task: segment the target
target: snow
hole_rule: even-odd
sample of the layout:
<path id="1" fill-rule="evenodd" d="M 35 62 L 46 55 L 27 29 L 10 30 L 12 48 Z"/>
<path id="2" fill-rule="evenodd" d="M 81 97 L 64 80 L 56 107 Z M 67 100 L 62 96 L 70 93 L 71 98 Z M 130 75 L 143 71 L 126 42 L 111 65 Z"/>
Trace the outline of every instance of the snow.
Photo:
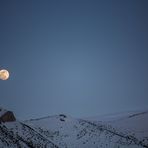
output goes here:
<path id="1" fill-rule="evenodd" d="M 135 134 L 136 136 L 137 137 L 142 138 L 140 137 L 145 137 L 147 136 L 148 138 L 148 112 L 145 112 L 145 113 L 137 115 L 130 116 L 126 118 L 121 119 L 123 120 L 110 121 L 109 124 L 110 124 L 114 127 L 119 129 L 123 131 L 128 131 Z"/>
<path id="2" fill-rule="evenodd" d="M 121 112 L 109 114 L 102 115 L 98 116 L 85 118 L 86 120 L 97 121 L 110 121 L 121 120 L 128 117 L 132 115 L 134 115 L 145 112 L 148 112 L 147 110 L 138 110 L 136 111 L 131 111 Z"/>
<path id="3" fill-rule="evenodd" d="M 109 125 L 114 128 L 118 131 L 119 131 L 125 134 L 125 135 L 129 135 L 133 136 L 138 139 L 142 141 L 144 141 L 145 144 L 148 145 L 148 112 L 147 110 L 145 111 L 140 111 L 142 112 L 135 111 L 131 112 L 127 112 L 119 114 L 109 115 L 104 117 L 90 118 L 88 119 L 91 121 L 97 124 L 97 123 L 101 123 L 100 122 L 104 124 Z"/>
<path id="4" fill-rule="evenodd" d="M 148 111 L 139 112 L 135 112 L 131 112 L 116 114 L 105 116 L 93 118 L 83 119 L 79 119 L 73 118 L 69 116 L 64 115 L 60 115 L 50 116 L 42 118 L 25 121 L 21 121 L 17 120 L 15 122 L 3 123 L 0 124 L 0 147 L 30 147 L 30 143 L 32 147 L 44 147 L 51 148 L 55 147 L 66 148 L 101 148 L 99 147 L 106 148 L 137 148 L 148 147 Z"/>
<path id="5" fill-rule="evenodd" d="M 130 132 L 136 134 L 136 136 L 140 138 L 141 137 L 145 137 L 147 136 L 148 138 L 148 111 L 144 111 L 139 113 L 140 112 L 134 111 L 136 112 L 132 111 L 134 112 L 127 112 L 118 114 L 110 115 L 104 117 L 100 117 L 89 119 L 90 121 L 94 121 L 94 122 L 96 121 L 109 124 L 113 127 L 118 129 L 123 132 L 124 131 Z"/>
<path id="6" fill-rule="evenodd" d="M 96 147 L 106 145 L 106 147 L 120 146 L 125 147 L 121 144 L 120 143 L 120 139 L 124 144 L 126 148 L 128 143 L 126 138 L 120 138 L 125 135 L 118 136 L 118 134 L 122 131 L 118 127 L 114 126 L 110 127 L 111 122 L 104 122 L 103 120 L 103 125 L 98 122 L 90 122 L 86 120 L 76 119 L 70 117 L 62 118 L 64 120 L 60 121 L 61 117 L 57 115 L 57 116 L 48 117 L 46 118 L 28 121 L 26 123 L 31 126 L 35 129 L 39 131 L 39 128 L 43 130 L 42 134 L 43 133 L 48 131 L 51 134 L 46 134 L 47 138 L 51 136 L 48 136 L 57 132 L 57 136 L 56 133 L 52 138 L 52 140 L 60 146 L 65 146 L 65 145 L 70 148 L 80 147 Z M 142 146 L 137 146 L 134 143 L 127 147 L 132 148 L 138 148 Z M 114 116 L 114 119 L 119 119 L 124 118 L 128 116 L 126 115 L 124 115 L 124 117 L 120 116 Z M 103 129 L 101 132 L 100 126 L 104 127 L 101 129 Z M 116 127 L 117 130 L 113 129 L 113 127 Z M 112 135 L 114 131 L 116 134 Z M 129 117 L 132 114 L 128 114 Z M 109 118 L 112 119 L 113 116 Z M 126 132 L 125 137 L 127 136 Z M 95 125 L 92 124 L 95 123 Z"/>

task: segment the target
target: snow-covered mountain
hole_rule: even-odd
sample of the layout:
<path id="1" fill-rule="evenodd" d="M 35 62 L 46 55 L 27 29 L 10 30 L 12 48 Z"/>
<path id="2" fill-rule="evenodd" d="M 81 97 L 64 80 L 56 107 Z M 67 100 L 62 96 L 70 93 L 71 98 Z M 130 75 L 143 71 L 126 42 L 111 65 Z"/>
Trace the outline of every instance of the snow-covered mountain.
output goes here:
<path id="1" fill-rule="evenodd" d="M 44 147 L 51 148 L 144 148 L 142 147 L 148 148 L 148 112 L 134 112 L 115 116 L 112 119 L 110 116 L 103 118 L 77 119 L 67 116 L 63 114 L 52 116 L 42 118 L 23 121 L 16 120 L 12 122 L 0 122 L 0 147 L 21 147 L 28 148 L 26 147 L 37 148 L 46 148 Z"/>

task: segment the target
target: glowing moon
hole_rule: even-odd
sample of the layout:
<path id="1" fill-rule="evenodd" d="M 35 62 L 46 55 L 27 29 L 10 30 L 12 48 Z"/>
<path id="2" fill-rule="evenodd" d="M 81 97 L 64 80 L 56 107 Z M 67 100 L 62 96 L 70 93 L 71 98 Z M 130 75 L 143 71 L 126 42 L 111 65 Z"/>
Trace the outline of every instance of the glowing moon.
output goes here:
<path id="1" fill-rule="evenodd" d="M 9 77 L 9 72 L 7 70 L 3 69 L 1 70 L 0 71 L 0 79 L 3 80 L 7 80 Z"/>

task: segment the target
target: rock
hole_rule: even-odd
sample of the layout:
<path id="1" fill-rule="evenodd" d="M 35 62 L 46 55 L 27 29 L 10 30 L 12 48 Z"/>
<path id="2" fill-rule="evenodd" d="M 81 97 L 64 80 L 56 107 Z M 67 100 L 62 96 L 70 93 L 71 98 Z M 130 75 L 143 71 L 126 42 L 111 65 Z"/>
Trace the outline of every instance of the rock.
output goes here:
<path id="1" fill-rule="evenodd" d="M 0 123 L 3 122 L 9 122 L 16 121 L 16 119 L 13 113 L 14 112 L 8 111 L 5 110 L 5 112 L 4 110 L 2 114 L 1 112 L 0 119 Z M 2 110 L 0 110 L 1 111 L 2 113 Z"/>

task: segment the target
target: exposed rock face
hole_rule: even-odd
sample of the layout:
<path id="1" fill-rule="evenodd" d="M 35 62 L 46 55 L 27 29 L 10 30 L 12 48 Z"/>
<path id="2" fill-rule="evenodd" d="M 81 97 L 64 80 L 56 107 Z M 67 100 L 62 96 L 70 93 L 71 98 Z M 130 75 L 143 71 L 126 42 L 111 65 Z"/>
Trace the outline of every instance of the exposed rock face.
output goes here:
<path id="1" fill-rule="evenodd" d="M 3 112 L 5 113 L 1 115 L 0 118 L 0 123 L 3 122 L 9 122 L 16 121 L 16 119 L 13 113 L 14 112 L 9 111 L 5 111 L 7 112 Z"/>

